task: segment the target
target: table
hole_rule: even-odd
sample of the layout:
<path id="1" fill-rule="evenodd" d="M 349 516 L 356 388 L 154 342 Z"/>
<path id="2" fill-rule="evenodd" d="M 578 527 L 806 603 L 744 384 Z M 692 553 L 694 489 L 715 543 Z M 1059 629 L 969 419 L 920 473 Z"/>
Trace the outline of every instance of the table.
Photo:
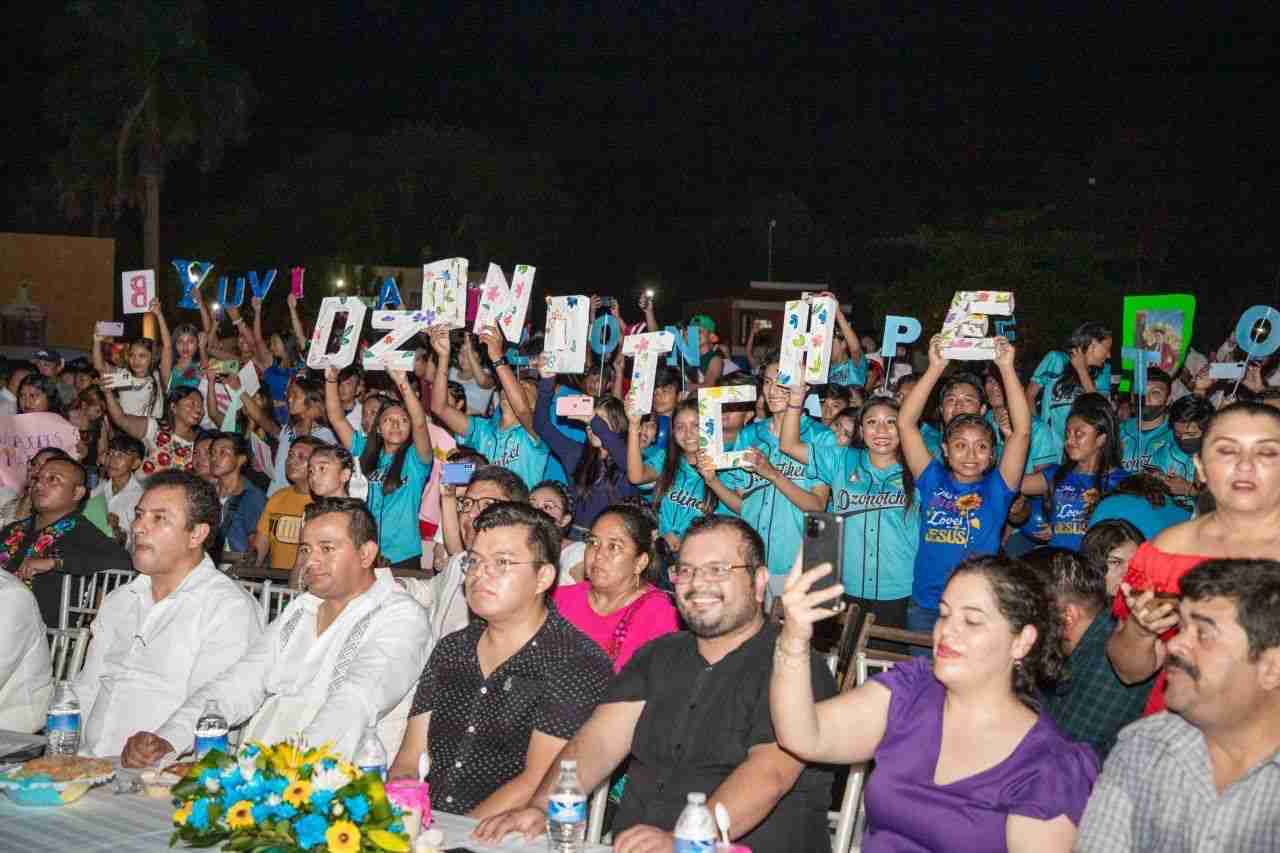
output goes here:
<path id="1" fill-rule="evenodd" d="M 106 853 L 110 851 L 134 851 L 138 853 L 171 853 L 168 843 L 172 830 L 171 817 L 174 810 L 169 800 L 146 797 L 140 794 L 114 795 L 110 783 L 91 790 L 77 803 L 56 808 L 27 808 L 18 806 L 0 793 L 0 851 L 54 850 L 81 853 Z M 511 837 L 499 847 L 482 844 L 469 837 L 477 821 L 466 817 L 436 811 L 432 827 L 444 831 L 446 838 L 445 847 L 464 846 L 475 851 L 500 850 L 518 853 L 547 853 L 545 836 L 528 844 Z M 606 853 L 611 849 L 604 845 L 585 845 L 587 853 Z M 189 849 L 179 845 L 175 850 Z"/>

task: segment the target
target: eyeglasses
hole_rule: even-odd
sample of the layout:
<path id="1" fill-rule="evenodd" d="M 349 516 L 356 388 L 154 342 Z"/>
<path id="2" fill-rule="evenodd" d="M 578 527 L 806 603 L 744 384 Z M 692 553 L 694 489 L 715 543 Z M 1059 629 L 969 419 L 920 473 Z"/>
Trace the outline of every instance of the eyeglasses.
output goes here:
<path id="1" fill-rule="evenodd" d="M 477 498 L 459 497 L 456 500 L 456 507 L 459 513 L 467 513 L 474 510 L 477 514 L 502 499 L 495 497 Z"/>
<path id="2" fill-rule="evenodd" d="M 486 575 L 495 578 L 502 578 L 508 575 L 514 566 L 523 565 L 533 566 L 537 565 L 537 561 L 517 561 L 502 557 L 490 559 L 483 557 L 469 550 L 463 556 L 460 565 L 464 574 L 477 576 Z"/>
<path id="3" fill-rule="evenodd" d="M 728 564 L 720 563 L 697 566 L 681 563 L 677 563 L 669 568 L 669 578 L 674 583 L 684 583 L 692 581 L 699 574 L 713 581 L 719 582 L 725 580 L 737 569 L 752 569 L 751 564 Z"/>

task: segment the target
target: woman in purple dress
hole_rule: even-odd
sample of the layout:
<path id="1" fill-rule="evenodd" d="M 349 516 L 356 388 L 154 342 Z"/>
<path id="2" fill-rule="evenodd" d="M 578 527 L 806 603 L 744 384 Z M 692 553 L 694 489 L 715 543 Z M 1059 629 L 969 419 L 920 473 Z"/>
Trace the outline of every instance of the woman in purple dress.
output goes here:
<path id="1" fill-rule="evenodd" d="M 867 853 L 891 851 L 1029 851 L 1050 853 L 1070 851 L 1099 765 L 1090 747 L 1070 741 L 1036 705 L 1036 687 L 1057 678 L 1063 667 L 1062 624 L 1044 580 L 1022 561 L 999 556 L 980 556 L 961 562 L 945 587 L 933 636 L 934 658 L 902 663 L 851 691 L 815 705 L 808 675 L 808 655 L 813 623 L 832 614 L 824 603 L 839 600 L 840 586 L 810 592 L 813 582 L 831 570 L 825 565 L 801 574 L 797 563 L 783 594 L 784 621 L 775 652 L 770 699 L 778 745 L 806 761 L 837 763 L 877 762 L 866 787 L 867 830 L 861 849 Z"/>

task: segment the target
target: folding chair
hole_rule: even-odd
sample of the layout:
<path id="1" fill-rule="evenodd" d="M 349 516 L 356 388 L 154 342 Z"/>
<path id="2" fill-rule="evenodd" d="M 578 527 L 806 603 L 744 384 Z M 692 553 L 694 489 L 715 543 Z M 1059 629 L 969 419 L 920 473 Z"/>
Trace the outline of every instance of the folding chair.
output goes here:
<path id="1" fill-rule="evenodd" d="M 254 598 L 265 615 L 268 609 L 268 603 L 267 590 L 271 581 L 257 581 L 237 578 L 236 583 L 242 587 L 248 594 Z"/>
<path id="2" fill-rule="evenodd" d="M 604 833 L 604 825 L 610 787 L 610 779 L 606 778 L 592 793 L 589 802 L 588 824 L 586 839 L 587 844 L 601 844 Z"/>
<path id="3" fill-rule="evenodd" d="M 860 606 L 855 603 L 848 603 L 840 618 L 841 630 L 835 646 L 827 656 L 829 666 L 839 685 L 843 679 L 843 674 L 847 673 L 852 665 L 860 623 Z"/>
<path id="4" fill-rule="evenodd" d="M 83 665 L 90 634 L 88 628 L 59 628 L 46 630 L 50 640 L 50 655 L 52 666 L 52 676 L 55 681 L 72 679 L 78 674 Z"/>
<path id="5" fill-rule="evenodd" d="M 64 606 L 60 607 L 60 627 L 82 627 L 90 624 L 100 608 L 102 602 L 108 594 L 136 577 L 136 572 L 129 570 L 112 569 L 99 571 L 89 576 L 77 576 L 65 575 L 63 583 L 63 602 Z"/>
<path id="6" fill-rule="evenodd" d="M 266 621 L 269 623 L 279 616 L 287 607 L 294 597 L 302 593 L 302 590 L 291 588 L 283 583 L 278 585 L 270 581 L 265 581 L 264 595 L 266 603 Z"/>
<path id="7" fill-rule="evenodd" d="M 912 655 L 878 649 L 869 649 L 868 644 L 874 639 L 926 650 L 931 652 L 933 643 L 931 633 L 923 632 L 914 632 L 875 625 L 875 614 L 868 614 L 862 628 L 855 651 L 855 663 L 856 685 L 862 685 L 874 672 L 881 672 L 891 668 L 897 663 L 911 661 Z M 849 673 L 845 673 L 845 682 L 849 680 Z"/>

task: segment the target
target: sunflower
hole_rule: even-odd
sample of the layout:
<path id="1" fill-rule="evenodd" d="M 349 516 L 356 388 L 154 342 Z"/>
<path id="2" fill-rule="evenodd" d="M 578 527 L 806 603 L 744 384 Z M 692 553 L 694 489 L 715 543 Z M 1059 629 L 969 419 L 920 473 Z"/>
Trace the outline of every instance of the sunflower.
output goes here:
<path id="1" fill-rule="evenodd" d="M 190 801 L 188 801 L 175 811 L 172 820 L 177 825 L 186 825 L 188 819 L 191 813 L 192 805 Z"/>
<path id="2" fill-rule="evenodd" d="M 330 853 L 358 853 L 361 846 L 361 834 L 359 829 L 352 823 L 348 821 L 337 821 L 326 831 L 325 838 Z"/>
<path id="3" fill-rule="evenodd" d="M 240 800 L 231 807 L 227 814 L 227 822 L 229 827 L 234 830 L 255 826 L 255 821 L 252 813 L 253 803 L 247 800 Z"/>
<path id="4" fill-rule="evenodd" d="M 287 803 L 297 808 L 301 808 L 308 802 L 312 792 L 312 787 L 310 782 L 305 780 L 295 780 L 286 789 L 282 796 Z"/>

